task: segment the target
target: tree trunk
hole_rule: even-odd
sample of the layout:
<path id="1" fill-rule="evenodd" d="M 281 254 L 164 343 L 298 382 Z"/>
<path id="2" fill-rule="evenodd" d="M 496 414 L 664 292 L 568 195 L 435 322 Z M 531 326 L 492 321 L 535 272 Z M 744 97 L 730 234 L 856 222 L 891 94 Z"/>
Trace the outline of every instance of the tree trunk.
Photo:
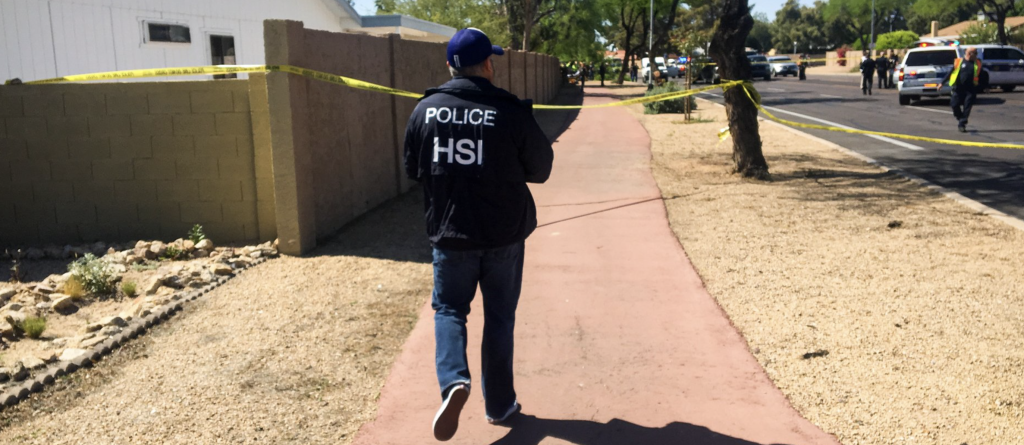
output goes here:
<path id="1" fill-rule="evenodd" d="M 719 67 L 719 73 L 723 82 L 734 80 L 751 79 L 751 67 L 745 53 L 745 43 L 753 24 L 747 0 L 721 0 L 719 22 L 713 35 L 710 47 L 710 53 Z M 758 110 L 754 103 L 749 99 L 743 89 L 737 86 L 726 90 L 724 94 L 731 136 L 733 141 L 733 159 L 736 165 L 736 172 L 745 177 L 767 180 L 769 176 L 768 165 L 763 155 L 757 120 Z"/>
<path id="2" fill-rule="evenodd" d="M 997 23 L 997 27 L 998 37 L 1000 44 L 1005 45 L 1009 45 L 1009 40 L 1006 31 L 1005 23 L 1006 19 L 1006 13 L 999 13 L 996 19 Z"/>

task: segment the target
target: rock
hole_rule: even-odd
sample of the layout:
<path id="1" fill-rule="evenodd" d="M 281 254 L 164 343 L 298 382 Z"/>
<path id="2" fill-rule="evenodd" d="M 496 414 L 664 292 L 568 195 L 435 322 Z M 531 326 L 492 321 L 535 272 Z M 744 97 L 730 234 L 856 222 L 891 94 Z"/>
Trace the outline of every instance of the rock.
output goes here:
<path id="1" fill-rule="evenodd" d="M 140 256 L 133 254 L 135 253 L 126 254 L 125 260 L 125 264 L 137 264 L 141 263 L 145 261 L 144 255 Z"/>
<path id="2" fill-rule="evenodd" d="M 60 355 L 59 360 L 62 361 L 70 361 L 82 356 L 89 352 L 83 349 L 74 348 L 64 349 Z"/>
<path id="3" fill-rule="evenodd" d="M 69 310 L 75 307 L 73 297 L 67 295 L 61 294 L 52 294 L 51 297 L 51 309 L 55 311 L 62 311 Z"/>
<path id="4" fill-rule="evenodd" d="M 251 251 L 248 255 L 250 258 L 257 259 L 263 256 L 263 252 L 260 250 Z"/>
<path id="5" fill-rule="evenodd" d="M 9 300 L 17 294 L 17 290 L 13 287 L 9 288 L 5 287 L 0 289 L 0 304 Z"/>
<path id="6" fill-rule="evenodd" d="M 106 317 L 98 321 L 98 323 L 105 327 L 108 326 L 112 326 L 123 327 L 128 326 L 126 322 L 122 317 L 116 316 L 109 316 L 111 317 Z"/>
<path id="7" fill-rule="evenodd" d="M 47 364 L 42 360 L 33 356 L 22 358 L 21 362 L 25 368 L 32 370 L 37 369 L 44 367 Z"/>
<path id="8" fill-rule="evenodd" d="M 9 381 L 11 379 L 12 375 L 11 369 L 3 367 L 0 367 L 0 383 L 5 383 Z"/>
<path id="9" fill-rule="evenodd" d="M 25 258 L 29 260 L 39 260 L 43 259 L 46 255 L 42 249 L 34 248 L 27 249 L 25 254 Z"/>
<path id="10" fill-rule="evenodd" d="M 123 330 L 122 327 L 115 326 L 107 326 L 100 330 L 97 334 L 98 336 L 109 337 L 115 335 L 119 333 Z"/>
<path id="11" fill-rule="evenodd" d="M 21 303 L 13 302 L 10 303 L 0 308 L 0 313 L 2 313 L 10 311 L 18 311 L 22 310 L 23 306 Z"/>
<path id="12" fill-rule="evenodd" d="M 52 245 L 44 248 L 43 251 L 47 258 L 54 259 L 59 259 L 63 258 L 63 249 L 57 246 Z"/>
<path id="13" fill-rule="evenodd" d="M 163 285 L 175 289 L 181 289 L 188 285 L 191 280 L 191 277 L 181 277 L 177 275 L 172 275 L 167 277 L 163 282 Z"/>
<path id="14" fill-rule="evenodd" d="M 233 269 L 229 266 L 222 263 L 218 263 L 211 267 L 212 271 L 215 275 L 222 276 L 226 276 L 233 275 Z"/>
<path id="15" fill-rule="evenodd" d="M 10 311 L 4 314 L 4 319 L 10 326 L 15 327 L 19 326 L 27 319 L 27 315 L 20 311 Z"/>
<path id="16" fill-rule="evenodd" d="M 55 291 L 54 287 L 44 284 L 40 283 L 33 287 L 33 291 L 41 294 L 48 295 L 54 293 Z"/>
<path id="17" fill-rule="evenodd" d="M 103 328 L 103 325 L 98 323 L 92 323 L 85 326 L 78 331 L 82 334 L 86 334 L 98 331 Z"/>
<path id="18" fill-rule="evenodd" d="M 117 254 L 118 253 L 118 249 L 116 249 L 113 247 L 109 247 L 106 252 L 104 256 Z"/>
<path id="19" fill-rule="evenodd" d="M 68 343 L 68 339 L 66 338 L 57 338 L 53 340 L 52 341 L 53 346 L 59 347 L 63 347 L 64 346 Z"/>
<path id="20" fill-rule="evenodd" d="M 195 249 L 211 251 L 214 247 L 214 243 L 209 239 L 204 239 L 195 244 Z"/>
<path id="21" fill-rule="evenodd" d="M 80 343 L 81 347 L 86 348 L 91 348 L 96 345 L 100 344 L 108 338 L 107 336 L 98 335 L 94 337 L 86 340 L 85 340 Z"/>
<path id="22" fill-rule="evenodd" d="M 208 250 L 200 249 L 196 249 L 192 254 L 193 258 L 206 258 L 210 256 L 210 252 Z"/>
<path id="23" fill-rule="evenodd" d="M 246 267 L 254 261 L 252 259 L 246 256 L 240 256 L 233 258 L 229 259 L 230 266 L 237 268 L 241 268 Z"/>
<path id="24" fill-rule="evenodd" d="M 102 256 L 107 250 L 107 246 L 104 242 L 100 241 L 93 244 L 89 247 L 90 252 L 97 256 Z"/>
<path id="25" fill-rule="evenodd" d="M 34 353 L 34 357 L 35 357 L 44 362 L 48 363 L 53 362 L 57 360 L 57 355 L 56 351 L 52 350 L 42 350 Z"/>
<path id="26" fill-rule="evenodd" d="M 45 312 L 50 310 L 52 306 L 52 304 L 48 302 L 41 302 L 34 305 L 37 310 Z"/>
<path id="27" fill-rule="evenodd" d="M 192 252 L 195 248 L 195 244 L 193 241 L 189 240 L 184 240 L 182 243 L 182 247 L 184 251 L 188 252 Z"/>
<path id="28" fill-rule="evenodd" d="M 146 280 L 143 284 L 139 290 L 140 294 L 145 295 L 151 295 L 156 293 L 162 285 L 167 276 L 163 275 L 155 275 Z"/>
<path id="29" fill-rule="evenodd" d="M 24 381 L 29 375 L 29 370 L 19 361 L 14 364 L 10 371 L 11 379 L 16 382 Z"/>
<path id="30" fill-rule="evenodd" d="M 167 247 L 165 244 L 159 241 L 156 241 L 150 246 L 149 251 L 157 257 L 162 257 L 166 253 Z"/>
<path id="31" fill-rule="evenodd" d="M 135 243 L 135 249 L 148 249 L 152 243 L 146 241 L 140 240 Z"/>
<path id="32" fill-rule="evenodd" d="M 33 294 L 33 300 L 35 303 L 46 302 L 50 302 L 52 298 L 50 295 L 42 294 Z"/>

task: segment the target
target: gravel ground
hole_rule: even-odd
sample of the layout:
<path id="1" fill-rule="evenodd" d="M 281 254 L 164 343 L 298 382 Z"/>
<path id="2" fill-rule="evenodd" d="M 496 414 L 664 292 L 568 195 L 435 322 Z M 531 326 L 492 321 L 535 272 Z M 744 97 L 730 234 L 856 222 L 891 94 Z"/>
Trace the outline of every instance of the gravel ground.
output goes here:
<path id="1" fill-rule="evenodd" d="M 360 425 L 375 416 L 377 396 L 392 362 L 431 291 L 429 248 L 420 225 L 422 207 L 420 195 L 414 191 L 376 210 L 342 232 L 338 238 L 303 258 L 287 257 L 264 263 L 212 292 L 207 299 L 186 306 L 183 313 L 89 370 L 79 372 L 17 407 L 0 412 L 0 443 L 53 444 L 140 444 L 272 443 L 347 444 Z"/>
<path id="2" fill-rule="evenodd" d="M 699 116 L 714 122 L 684 124 L 679 115 L 639 116 L 652 137 L 655 178 L 666 199 L 671 225 L 708 288 L 749 342 L 750 348 L 772 379 L 804 416 L 847 444 L 1024 444 L 1024 233 L 896 176 L 886 173 L 813 140 L 762 122 L 761 132 L 773 182 L 746 181 L 730 173 L 731 140 L 718 144 L 717 131 L 725 126 L 723 109 L 701 100 Z"/>

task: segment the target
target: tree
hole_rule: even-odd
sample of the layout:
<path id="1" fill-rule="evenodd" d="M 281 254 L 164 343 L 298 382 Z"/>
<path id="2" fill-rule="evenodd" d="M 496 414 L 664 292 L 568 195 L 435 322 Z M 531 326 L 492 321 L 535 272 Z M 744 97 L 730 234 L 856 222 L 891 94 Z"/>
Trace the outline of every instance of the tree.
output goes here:
<path id="1" fill-rule="evenodd" d="M 976 0 L 977 5 L 981 8 L 987 18 L 995 22 L 997 29 L 997 35 L 999 43 L 1005 45 L 1010 43 L 1009 37 L 1006 28 L 1005 23 L 1007 16 L 1016 11 L 1018 6 L 1017 0 Z"/>
<path id="2" fill-rule="evenodd" d="M 718 65 L 721 79 L 749 79 L 751 72 L 750 62 L 745 53 L 744 45 L 753 25 L 753 19 L 750 15 L 747 0 L 720 0 L 717 5 L 719 21 L 713 34 L 710 47 L 710 54 Z M 763 155 L 757 120 L 758 110 L 742 87 L 731 87 L 724 92 L 730 132 L 733 140 L 733 160 L 736 165 L 736 172 L 745 177 L 765 180 L 769 178 L 768 165 Z"/>
<path id="3" fill-rule="evenodd" d="M 895 31 L 879 35 L 876 44 L 876 49 L 879 50 L 902 49 L 909 48 L 913 43 L 919 39 L 919 35 L 911 31 L 904 30 L 900 31 Z"/>
<path id="4" fill-rule="evenodd" d="M 765 14 L 761 13 L 753 15 L 754 24 L 747 38 L 746 45 L 760 52 L 765 53 L 769 51 L 773 48 L 773 42 L 771 30 L 771 22 Z"/>
<path id="5" fill-rule="evenodd" d="M 813 7 L 802 6 L 795 0 L 788 0 L 777 13 L 775 21 L 771 26 L 772 41 L 775 48 L 790 48 L 793 42 L 798 42 L 797 52 L 818 52 L 822 50 L 829 50 L 845 44 L 849 40 L 856 38 L 845 23 L 835 18 L 827 19 L 823 11 L 827 4 L 820 1 L 815 3 Z"/>
<path id="6" fill-rule="evenodd" d="M 647 33 L 649 24 L 647 17 L 647 3 L 641 0 L 608 0 L 601 5 L 607 22 L 615 24 L 605 28 L 605 39 L 613 43 L 615 47 L 624 51 L 623 67 L 616 82 L 621 84 L 628 69 L 628 63 L 644 46 L 644 37 Z"/>
<path id="7" fill-rule="evenodd" d="M 565 9 L 549 15 L 539 22 L 531 36 L 531 41 L 528 47 L 544 53 L 555 55 L 562 60 L 581 60 L 591 62 L 603 61 L 605 48 L 598 40 L 597 34 L 603 25 L 602 11 L 596 1 L 576 1 L 564 3 Z"/>
<path id="8" fill-rule="evenodd" d="M 835 20 L 845 25 L 849 31 L 853 33 L 864 49 L 869 47 L 872 24 L 872 0 L 830 0 L 824 7 L 824 18 L 828 20 Z M 905 26 L 905 19 L 904 14 L 912 5 L 913 0 L 875 0 L 876 21 L 875 32 L 883 31 L 890 23 L 894 26 L 899 23 Z"/>
<path id="9" fill-rule="evenodd" d="M 990 43 L 998 39 L 998 27 L 993 24 L 981 23 L 977 23 L 970 26 L 962 32 L 958 39 L 961 45 L 966 45 Z M 1013 32 L 1007 34 L 1008 41 L 1012 44 L 1020 44 L 1024 43 L 1024 27 L 1020 27 Z"/>
<path id="10" fill-rule="evenodd" d="M 494 44 L 505 46 L 509 46 L 511 42 L 507 24 L 507 19 L 499 0 L 376 0 L 377 14 L 402 14 L 452 27 L 458 29 L 469 27 L 475 27 L 485 32 Z"/>

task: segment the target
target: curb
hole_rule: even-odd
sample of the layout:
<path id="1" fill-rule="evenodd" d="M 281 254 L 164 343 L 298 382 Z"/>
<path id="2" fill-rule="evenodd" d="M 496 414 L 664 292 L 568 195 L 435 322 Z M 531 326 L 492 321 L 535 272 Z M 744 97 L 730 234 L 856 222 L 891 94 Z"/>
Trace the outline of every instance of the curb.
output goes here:
<path id="1" fill-rule="evenodd" d="M 950 199 L 970 209 L 991 217 L 1016 229 L 1024 231 L 1024 220 L 1015 217 L 964 196 L 956 192 L 900 169 L 891 166 L 822 138 L 758 116 L 758 121 L 776 126 L 798 135 L 822 144 L 874 166 L 885 172 L 892 173 L 933 191 L 937 192 Z M 705 102 L 725 109 L 723 105 L 704 99 L 699 99 Z"/>
<path id="2" fill-rule="evenodd" d="M 90 368 L 118 348 L 143 335 L 154 326 L 168 320 L 183 309 L 183 303 L 193 302 L 247 270 L 271 259 L 265 256 L 254 260 L 250 265 L 235 270 L 233 275 L 220 277 L 199 289 L 177 292 L 179 298 L 151 311 L 148 315 L 135 319 L 119 333 L 94 346 L 81 356 L 73 360 L 57 362 L 42 370 L 35 372 L 32 377 L 0 394 L 0 411 L 7 407 L 11 407 L 28 398 L 31 394 L 40 392 L 48 385 L 54 384 L 59 377 L 69 375 L 83 368 Z"/>

